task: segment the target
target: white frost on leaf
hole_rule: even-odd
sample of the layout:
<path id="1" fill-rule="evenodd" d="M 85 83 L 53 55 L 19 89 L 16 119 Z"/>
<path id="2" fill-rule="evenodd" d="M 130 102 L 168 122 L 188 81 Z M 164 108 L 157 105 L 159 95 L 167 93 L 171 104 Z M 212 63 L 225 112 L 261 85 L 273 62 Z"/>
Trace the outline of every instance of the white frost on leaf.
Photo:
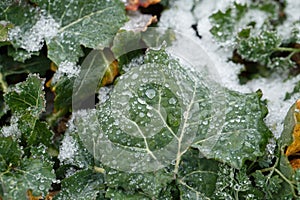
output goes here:
<path id="1" fill-rule="evenodd" d="M 59 159 L 61 163 L 68 164 L 69 164 L 73 163 L 74 159 L 75 156 L 78 150 L 78 145 L 74 138 L 67 133 L 66 133 L 63 140 L 62 139 L 62 143 L 60 147 L 58 158 Z"/>
<path id="2" fill-rule="evenodd" d="M 69 79 L 73 77 L 77 77 L 78 76 L 80 72 L 80 68 L 75 62 L 65 61 L 59 65 L 58 69 L 54 75 L 53 78 L 52 83 L 54 83 L 59 80 L 62 76 L 66 75 Z"/>
<path id="3" fill-rule="evenodd" d="M 38 21 L 30 29 L 25 32 L 18 26 L 15 27 L 9 31 L 9 39 L 14 42 L 19 46 L 29 52 L 35 52 L 41 50 L 42 47 L 45 39 L 50 39 L 56 36 L 58 32 L 58 30 L 60 26 L 59 25 L 50 15 L 46 16 L 43 14 L 41 14 Z"/>
<path id="4" fill-rule="evenodd" d="M 113 88 L 112 86 L 108 86 L 104 87 L 101 87 L 98 92 L 98 97 L 100 105 L 101 104 L 106 102 L 110 97 L 110 95 L 109 95 Z"/>
<path id="5" fill-rule="evenodd" d="M 10 121 L 10 126 L 3 126 L 1 130 L 2 136 L 7 137 L 13 136 L 11 137 L 15 138 L 19 138 L 21 136 L 21 132 L 19 128 L 18 127 L 18 123 L 17 123 L 19 119 L 17 117 L 13 116 L 12 117 Z"/>

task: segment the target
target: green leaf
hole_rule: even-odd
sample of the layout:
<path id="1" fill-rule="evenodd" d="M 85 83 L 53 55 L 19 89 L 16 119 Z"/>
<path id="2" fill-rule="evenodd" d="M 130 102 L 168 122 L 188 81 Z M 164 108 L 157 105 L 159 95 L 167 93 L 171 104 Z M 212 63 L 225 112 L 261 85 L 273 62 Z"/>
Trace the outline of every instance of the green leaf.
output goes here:
<path id="1" fill-rule="evenodd" d="M 102 174 L 96 173 L 92 170 L 88 169 L 84 170 L 82 170 L 77 172 L 69 177 L 64 179 L 61 184 L 62 184 L 62 190 L 52 199 L 57 200 L 73 199 L 84 200 L 96 200 L 98 195 L 99 195 L 104 192 L 105 187 L 104 182 L 104 178 Z"/>
<path id="2" fill-rule="evenodd" d="M 19 147 L 18 143 L 14 141 L 13 140 L 11 137 L 5 137 L 7 138 L 1 137 L 0 138 L 0 171 L 2 172 L 6 170 L 10 167 L 17 167 L 19 166 L 21 161 L 21 157 L 23 153 Z"/>
<path id="3" fill-rule="evenodd" d="M 122 199 L 131 200 L 151 200 L 151 198 L 149 197 L 147 197 L 142 194 L 132 192 L 128 192 L 116 189 L 113 189 L 109 188 L 106 192 L 106 193 L 105 197 L 110 199 L 113 200 L 124 200 Z"/>
<path id="4" fill-rule="evenodd" d="M 64 76 L 63 75 L 52 87 L 51 85 L 51 90 L 55 92 L 54 104 L 54 108 L 56 112 L 60 111 L 61 110 L 70 110 L 72 103 L 72 94 L 73 90 L 74 78 L 70 78 L 70 79 Z"/>
<path id="5" fill-rule="evenodd" d="M 43 80 L 38 77 L 40 76 L 30 74 L 25 82 L 18 83 L 7 92 L 4 97 L 7 104 L 17 118 L 18 127 L 22 135 L 22 140 L 27 142 L 30 145 L 37 145 L 42 143 L 48 146 L 52 143 L 52 139 L 53 133 L 49 129 L 48 125 L 44 122 L 39 121 L 40 115 L 45 109 L 45 100 L 43 88 Z"/>
<path id="6" fill-rule="evenodd" d="M 9 23 L 1 23 L 0 21 L 0 43 L 5 42 L 9 41 L 8 40 L 8 33 L 9 29 L 13 27 L 13 25 Z"/>
<path id="7" fill-rule="evenodd" d="M 44 55 L 36 56 L 24 62 L 17 62 L 13 60 L 14 59 L 9 56 L 5 55 L 0 55 L 0 60 L 2 67 L 1 69 L 3 76 L 7 77 L 8 76 L 18 75 L 24 73 L 28 73 L 26 74 L 33 73 L 39 73 L 40 76 L 44 77 L 46 74 L 47 70 L 51 69 L 50 68 L 50 60 L 45 56 Z"/>
<path id="8" fill-rule="evenodd" d="M 297 95 L 295 94 L 299 94 L 300 90 L 300 81 L 296 83 L 292 92 L 287 92 L 285 96 L 284 100 L 288 100 L 292 98 L 292 96 Z"/>
<path id="9" fill-rule="evenodd" d="M 66 60 L 73 62 L 78 62 L 78 57 L 83 55 L 80 45 L 90 48 L 102 49 L 106 47 L 109 47 L 115 34 L 124 23 L 126 19 L 124 5 L 118 1 L 112 1 L 100 0 L 102 1 L 92 0 L 87 1 L 81 0 L 72 1 L 64 0 L 63 1 L 55 0 L 50 2 L 45 0 L 35 0 L 31 2 L 35 2 L 42 9 L 46 10 L 60 25 L 56 36 L 50 39 L 46 39 L 48 50 L 48 56 L 53 62 L 59 66 L 59 64 Z M 114 17 L 107 17 L 112 16 Z"/>
<path id="10" fill-rule="evenodd" d="M 25 113 L 27 113 L 31 115 L 36 118 L 38 118 L 41 113 L 45 110 L 45 100 L 43 88 L 43 80 L 38 77 L 40 76 L 36 75 L 31 75 L 33 74 L 29 75 L 25 82 L 19 83 L 12 87 L 9 92 L 5 94 L 4 99 L 5 97 L 5 101 L 9 107 L 14 113 L 18 115 L 22 115 Z"/>
<path id="11" fill-rule="evenodd" d="M 268 129 L 263 120 L 266 114 L 265 108 L 260 99 L 260 95 L 256 93 L 250 94 L 243 94 L 227 90 L 226 95 L 226 102 L 225 123 L 222 129 L 218 133 L 214 134 L 211 133 L 199 134 L 192 147 L 197 147 L 199 150 L 205 157 L 218 160 L 227 163 L 236 168 L 241 168 L 246 160 L 254 160 L 258 157 L 263 155 L 268 140 L 271 136 L 271 133 Z"/>
<path id="12" fill-rule="evenodd" d="M 106 169 L 106 182 L 109 189 L 109 193 L 108 191 L 107 197 L 114 197 L 115 199 L 122 198 L 116 196 L 123 196 L 129 198 L 131 195 L 142 198 L 159 199 L 162 189 L 166 188 L 173 179 L 172 173 L 166 173 L 163 169 L 155 172 L 143 173 L 133 173 L 121 172 L 116 170 L 110 169 Z M 115 189 L 118 188 L 118 190 Z"/>
<path id="13" fill-rule="evenodd" d="M 52 169 L 52 164 L 43 162 L 39 159 L 33 159 L 29 158 L 29 159 L 24 158 L 20 166 L 15 168 L 9 168 L 8 172 L 0 174 L 0 180 L 2 187 L 3 194 L 0 194 L 4 199 L 25 199 L 28 190 L 32 190 L 34 196 L 38 196 L 40 195 L 45 196 L 48 192 L 51 187 L 52 181 L 54 180 L 55 176 Z"/>
<path id="14" fill-rule="evenodd" d="M 39 121 L 38 118 L 34 117 L 30 115 L 24 115 L 19 119 L 18 124 L 18 126 L 22 134 L 23 139 L 27 141 L 28 145 L 37 145 L 41 143 L 49 147 L 52 142 L 53 133 L 49 128 L 48 124 L 44 122 Z"/>
<path id="15" fill-rule="evenodd" d="M 213 35 L 215 37 L 219 40 L 221 41 L 225 41 L 229 39 L 231 37 L 235 30 L 236 22 L 240 20 L 242 16 L 246 13 L 247 9 L 247 6 L 236 3 L 235 2 L 233 10 L 232 8 L 228 8 L 225 12 L 219 11 L 211 15 L 210 18 L 211 21 L 215 26 L 212 27 L 210 31 Z"/>
<path id="16" fill-rule="evenodd" d="M 190 149 L 183 157 L 181 162 L 178 180 L 177 180 L 180 193 L 180 199 L 184 200 L 193 199 L 205 199 L 214 196 L 216 187 L 216 184 L 218 176 L 217 172 L 219 168 L 219 163 L 213 160 L 209 160 L 204 158 L 199 157 L 199 153 L 195 149 Z"/>
<path id="17" fill-rule="evenodd" d="M 277 47 L 279 47 L 281 43 L 281 40 L 274 31 L 263 31 L 257 36 L 253 36 L 243 40 L 241 40 L 237 48 L 238 53 L 242 56 L 242 58 L 247 60 L 250 61 L 258 62 L 262 64 L 267 64 L 270 62 L 269 60 L 270 55 L 275 51 Z"/>

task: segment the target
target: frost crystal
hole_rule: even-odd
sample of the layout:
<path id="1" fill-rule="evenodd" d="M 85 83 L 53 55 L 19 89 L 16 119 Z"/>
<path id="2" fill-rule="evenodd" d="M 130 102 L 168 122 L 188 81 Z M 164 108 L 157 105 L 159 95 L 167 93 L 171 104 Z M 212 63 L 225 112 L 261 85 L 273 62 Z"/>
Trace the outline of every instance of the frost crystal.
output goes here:
<path id="1" fill-rule="evenodd" d="M 11 125 L 9 126 L 4 126 L 1 131 L 3 136 L 6 137 L 12 136 L 13 137 L 19 138 L 21 136 L 21 132 L 19 128 L 18 127 L 18 118 L 16 117 L 12 117 L 10 121 L 11 121 Z"/>
<path id="2" fill-rule="evenodd" d="M 102 87 L 100 88 L 98 93 L 99 93 L 98 97 L 99 101 L 100 104 L 105 102 L 109 99 L 109 95 L 113 88 L 110 86 L 106 87 Z"/>
<path id="3" fill-rule="evenodd" d="M 11 41 L 15 41 L 20 47 L 28 51 L 29 52 L 33 52 L 38 51 L 43 47 L 43 43 L 45 39 L 50 39 L 57 35 L 59 25 L 50 15 L 45 17 L 42 13 L 39 19 L 36 23 L 35 25 L 25 32 L 24 33 L 20 26 L 17 26 L 9 31 L 9 37 Z"/>
<path id="4" fill-rule="evenodd" d="M 61 76 L 66 75 L 70 80 L 70 78 L 78 76 L 80 72 L 80 67 L 73 62 L 65 61 L 60 64 L 58 69 L 55 74 L 52 81 L 54 84 Z"/>
<path id="5" fill-rule="evenodd" d="M 64 138 L 61 145 L 60 150 L 58 157 L 58 158 L 61 162 L 68 163 L 72 163 L 75 155 L 78 150 L 78 147 L 76 142 L 73 138 L 72 136 L 71 136 L 67 133 Z"/>

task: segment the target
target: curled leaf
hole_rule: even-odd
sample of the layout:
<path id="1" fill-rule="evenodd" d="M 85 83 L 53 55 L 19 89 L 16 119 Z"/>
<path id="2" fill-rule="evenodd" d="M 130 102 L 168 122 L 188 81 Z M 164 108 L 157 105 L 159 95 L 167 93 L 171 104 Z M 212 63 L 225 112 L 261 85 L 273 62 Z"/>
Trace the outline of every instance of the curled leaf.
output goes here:
<path id="1" fill-rule="evenodd" d="M 293 115 L 295 123 L 293 130 L 293 140 L 292 144 L 289 145 L 286 151 L 286 156 L 289 156 L 294 154 L 300 151 L 300 100 L 297 100 L 296 104 L 295 102 L 295 107 Z"/>

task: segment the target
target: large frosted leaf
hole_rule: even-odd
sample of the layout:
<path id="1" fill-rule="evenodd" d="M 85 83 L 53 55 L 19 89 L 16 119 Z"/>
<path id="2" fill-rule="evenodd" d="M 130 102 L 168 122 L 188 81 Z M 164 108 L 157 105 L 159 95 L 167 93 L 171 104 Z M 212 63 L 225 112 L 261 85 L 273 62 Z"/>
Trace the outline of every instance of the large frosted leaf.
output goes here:
<path id="1" fill-rule="evenodd" d="M 92 113 L 86 112 L 78 113 L 77 122 L 81 138 L 89 150 L 94 153 L 94 156 L 113 168 L 131 172 L 152 171 L 162 168 L 167 165 L 173 160 L 178 160 L 175 168 L 178 168 L 181 155 L 190 145 L 199 127 L 199 120 L 200 116 L 204 116 L 211 111 L 211 95 L 205 81 L 197 81 L 202 75 L 188 70 L 180 66 L 177 60 L 171 58 L 163 50 L 157 51 L 151 50 L 147 55 L 145 59 L 145 64 L 139 68 L 135 68 L 122 76 L 115 87 L 110 100 L 103 105 L 100 105 L 98 110 Z M 85 126 L 88 122 L 93 126 Z M 212 119 L 210 115 L 206 120 Z"/>
<path id="2" fill-rule="evenodd" d="M 87 1 L 83 0 L 76 0 L 72 1 L 66 0 L 61 1 L 57 0 L 48 1 L 46 0 L 34 0 L 33 2 L 37 4 L 41 8 L 47 11 L 47 13 L 53 17 L 60 25 L 56 36 L 50 39 L 47 39 L 48 53 L 48 57 L 58 65 L 62 62 L 66 60 L 73 62 L 78 61 L 78 57 L 83 55 L 80 45 L 91 48 L 102 49 L 109 46 L 115 34 L 124 23 L 126 19 L 124 6 L 120 1 L 92 0 Z M 112 16 L 114 17 L 107 17 Z"/>
<path id="3" fill-rule="evenodd" d="M 236 168 L 241 168 L 245 160 L 255 160 L 257 156 L 262 156 L 269 137 L 272 137 L 270 132 L 264 123 L 263 119 L 266 114 L 266 109 L 260 100 L 260 95 L 256 93 L 250 94 L 242 94 L 227 90 L 226 97 L 226 107 L 225 117 L 226 115 L 225 123 L 222 129 L 214 133 L 208 132 L 203 134 L 199 134 L 195 140 L 193 146 L 198 148 L 201 153 L 206 157 L 216 159 L 229 164 Z"/>

